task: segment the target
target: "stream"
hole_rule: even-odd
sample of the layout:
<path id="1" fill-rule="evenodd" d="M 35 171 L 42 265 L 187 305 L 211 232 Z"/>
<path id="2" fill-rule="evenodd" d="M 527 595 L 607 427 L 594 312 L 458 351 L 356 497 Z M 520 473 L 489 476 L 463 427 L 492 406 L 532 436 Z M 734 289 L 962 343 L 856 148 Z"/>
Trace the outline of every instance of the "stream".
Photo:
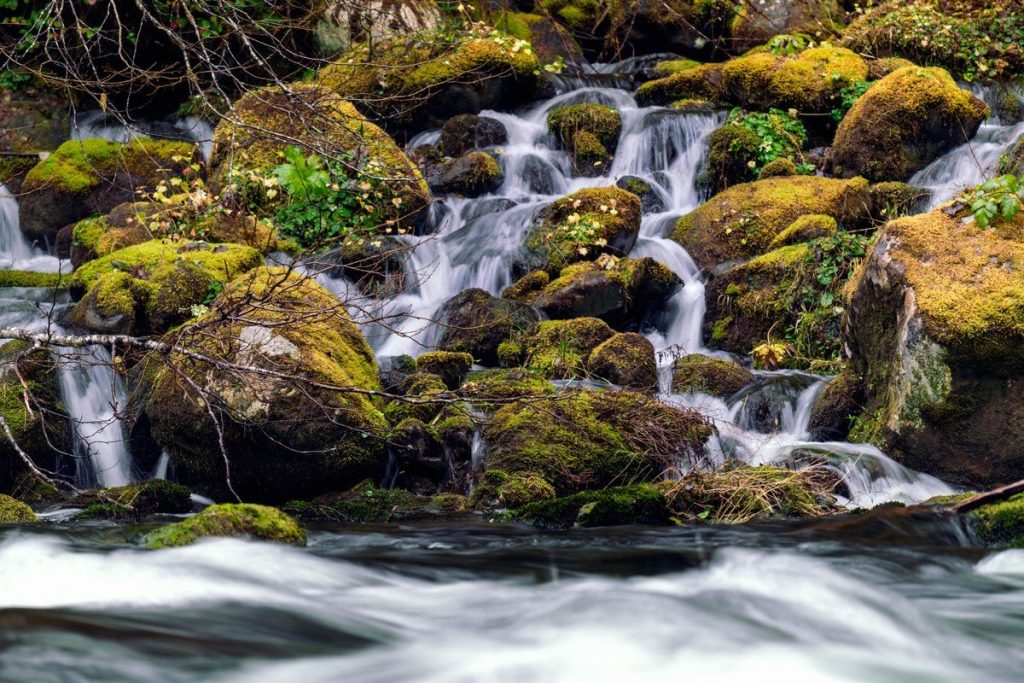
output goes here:
<path id="1" fill-rule="evenodd" d="M 685 250 L 667 237 L 676 218 L 700 204 L 696 183 L 711 132 L 724 121 L 724 114 L 683 114 L 657 107 L 639 108 L 629 90 L 563 78 L 554 98 L 518 112 L 482 112 L 504 124 L 509 136 L 499 155 L 505 181 L 495 193 L 474 199 L 446 198 L 435 201 L 426 236 L 402 236 L 411 248 L 403 293 L 387 301 L 371 300 L 344 278 L 316 277 L 346 302 L 378 357 L 421 354 L 438 342 L 439 329 L 429 322 L 448 298 L 472 286 L 497 294 L 514 280 L 510 266 L 533 217 L 548 203 L 580 188 L 605 186 L 628 174 L 654 184 L 666 210 L 645 215 L 632 257 L 651 256 L 671 267 L 685 285 L 642 329 L 660 353 L 663 401 L 701 411 L 718 429 L 703 455 L 713 462 L 788 463 L 813 453 L 842 477 L 849 514 L 835 518 L 730 527 L 543 531 L 477 520 L 383 526 L 312 526 L 307 549 L 220 539 L 157 553 L 129 545 L 144 529 L 107 522 L 83 522 L 52 514 L 40 526 L 0 529 L 0 679 L 11 683 L 85 681 L 195 681 L 280 683 L 334 681 L 737 681 L 783 671 L 787 682 L 1020 682 L 1024 656 L 1024 550 L 980 551 L 954 519 L 917 520 L 892 502 L 911 503 L 954 491 L 943 482 L 905 468 L 869 444 L 814 442 L 808 431 L 811 408 L 830 378 L 793 371 L 755 372 L 753 383 L 728 400 L 669 391 L 672 353 L 712 352 L 703 348 L 704 280 Z M 82 353 L 60 348 L 62 396 L 75 425 L 74 473 L 79 484 L 112 486 L 167 473 L 166 459 L 153 474 L 135 468 L 116 415 L 125 402 L 123 382 L 104 364 L 110 350 Z M 569 159 L 546 130 L 546 115 L 557 106 L 587 102 L 607 104 L 622 112 L 623 128 L 616 157 L 603 178 L 574 178 Z M 913 183 L 930 190 L 933 207 L 980 180 L 1024 127 L 991 120 L 984 124 L 973 143 L 953 150 L 914 176 Z M 16 201 L 0 185 L 0 267 L 53 272 L 70 268 L 21 236 Z M 0 289 L 0 324 L 43 329 L 70 303 L 44 289 Z M 125 140 L 137 132 L 84 114 L 69 135 Z M 190 119 L 177 127 L 209 150 L 210 126 Z M 435 130 L 418 136 L 409 147 L 437 141 Z M 486 464 L 486 449 L 477 436 L 472 453 Z"/>

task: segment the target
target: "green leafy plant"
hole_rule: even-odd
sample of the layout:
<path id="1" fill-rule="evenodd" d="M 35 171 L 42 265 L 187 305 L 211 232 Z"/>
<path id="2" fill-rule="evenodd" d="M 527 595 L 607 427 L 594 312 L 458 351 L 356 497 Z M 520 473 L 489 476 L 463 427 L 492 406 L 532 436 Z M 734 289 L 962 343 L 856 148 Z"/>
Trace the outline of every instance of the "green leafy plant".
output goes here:
<path id="1" fill-rule="evenodd" d="M 767 50 L 773 54 L 781 56 L 787 56 L 801 52 L 809 47 L 811 41 L 807 36 L 798 34 L 781 34 L 775 36 L 766 44 Z"/>
<path id="2" fill-rule="evenodd" d="M 831 110 L 830 114 L 832 119 L 838 123 L 843 118 L 859 97 L 861 97 L 873 84 L 873 82 L 867 81 L 856 81 L 840 90 L 840 104 Z"/>
<path id="3" fill-rule="evenodd" d="M 771 109 L 767 112 L 744 113 L 740 108 L 734 108 L 729 114 L 727 125 L 732 124 L 742 126 L 756 135 L 760 141 L 754 152 L 753 158 L 748 161 L 748 165 L 755 174 L 767 164 L 781 157 L 792 158 L 796 156 L 807 141 L 807 134 L 803 123 L 795 116 L 777 109 Z M 730 146 L 730 151 L 739 151 L 739 141 L 734 141 Z"/>
<path id="4" fill-rule="evenodd" d="M 1024 180 L 1012 174 L 1006 174 L 988 180 L 961 196 L 961 201 L 967 204 L 978 226 L 982 228 L 988 228 L 994 220 L 1001 219 L 1007 221 L 1012 220 L 1021 210 L 1024 199 Z"/>

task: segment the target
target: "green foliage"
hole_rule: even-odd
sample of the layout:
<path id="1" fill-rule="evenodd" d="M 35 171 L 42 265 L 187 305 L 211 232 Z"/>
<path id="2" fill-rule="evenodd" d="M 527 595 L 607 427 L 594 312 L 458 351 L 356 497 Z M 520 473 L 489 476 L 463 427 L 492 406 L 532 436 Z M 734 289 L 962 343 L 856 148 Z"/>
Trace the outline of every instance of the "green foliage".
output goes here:
<path id="1" fill-rule="evenodd" d="M 809 40 L 807 36 L 799 34 L 779 34 L 770 39 L 766 45 L 766 49 L 773 54 L 781 56 L 789 56 L 804 51 L 809 45 Z"/>
<path id="2" fill-rule="evenodd" d="M 274 223 L 280 233 L 308 247 L 353 238 L 362 239 L 373 233 L 375 228 L 382 222 L 379 209 L 373 202 L 383 197 L 379 185 L 372 180 L 357 180 L 343 162 L 327 161 L 316 155 L 304 156 L 298 148 L 290 145 L 284 152 L 285 162 L 273 169 L 273 180 L 282 187 L 287 196 L 287 203 L 276 211 Z"/>
<path id="3" fill-rule="evenodd" d="M 832 109 L 830 113 L 832 119 L 837 123 L 842 120 L 846 113 L 853 105 L 859 97 L 863 95 L 873 84 L 873 82 L 867 81 L 856 81 L 840 90 L 840 105 Z"/>
<path id="4" fill-rule="evenodd" d="M 967 204 L 979 227 L 988 228 L 994 220 L 1001 219 L 1007 221 L 1012 220 L 1021 210 L 1024 197 L 1024 180 L 1012 174 L 1006 174 L 988 180 L 961 196 L 961 200 Z"/>
<path id="5" fill-rule="evenodd" d="M 22 70 L 9 68 L 0 70 L 0 88 L 10 90 L 16 90 L 26 85 L 32 81 L 32 75 Z"/>
<path id="6" fill-rule="evenodd" d="M 760 141 L 754 152 L 753 158 L 747 161 L 748 166 L 755 174 L 771 162 L 781 157 L 791 157 L 797 154 L 807 141 L 807 134 L 803 123 L 796 117 L 777 109 L 770 109 L 767 113 L 761 112 L 744 113 L 740 108 L 734 108 L 729 114 L 727 125 L 732 124 L 739 125 L 753 133 Z M 730 147 L 730 151 L 738 151 L 738 142 L 734 142 Z"/>

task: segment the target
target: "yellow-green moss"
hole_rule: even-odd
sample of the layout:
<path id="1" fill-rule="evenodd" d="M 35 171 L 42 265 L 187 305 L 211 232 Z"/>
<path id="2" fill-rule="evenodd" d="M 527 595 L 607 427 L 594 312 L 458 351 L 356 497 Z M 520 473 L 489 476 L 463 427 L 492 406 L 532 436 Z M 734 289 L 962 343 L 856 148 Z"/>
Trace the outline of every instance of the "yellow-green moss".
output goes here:
<path id="1" fill-rule="evenodd" d="M 525 359 L 525 367 L 550 378 L 566 378 L 582 376 L 586 373 L 585 363 L 594 348 L 614 335 L 614 331 L 604 321 L 594 318 L 576 318 L 569 320 L 556 320 L 537 323 L 530 327 L 521 341 Z"/>
<path id="2" fill-rule="evenodd" d="M 440 351 L 433 351 L 421 355 L 417 360 L 418 368 L 420 372 L 436 374 L 441 377 L 447 387 L 451 389 L 457 389 L 473 364 L 473 357 L 467 353 Z"/>
<path id="3" fill-rule="evenodd" d="M 748 257 L 764 252 L 775 237 L 799 217 L 808 214 L 824 214 L 832 216 L 843 226 L 849 228 L 859 227 L 867 219 L 869 211 L 868 184 L 864 179 L 839 180 L 812 176 L 792 176 L 760 180 L 733 186 L 715 196 L 699 208 L 678 220 L 672 238 L 684 246 L 700 267 L 710 269 L 730 260 Z"/>
<path id="4" fill-rule="evenodd" d="M 614 335 L 594 348 L 586 360 L 586 365 L 591 375 L 623 387 L 645 391 L 657 390 L 658 384 L 657 365 L 654 346 L 645 337 L 633 331 Z"/>
<path id="5" fill-rule="evenodd" d="M 547 124 L 549 129 L 571 153 L 578 172 L 588 175 L 597 175 L 602 166 L 607 166 L 616 149 L 621 129 L 621 116 L 615 109 L 597 104 L 580 104 L 560 107 L 548 113 Z"/>
<path id="6" fill-rule="evenodd" d="M 71 140 L 63 144 L 31 170 L 25 178 L 23 191 L 49 187 L 71 193 L 79 193 L 99 185 L 119 170 L 139 175 L 141 170 L 149 171 L 171 161 L 174 157 L 191 158 L 195 147 L 190 143 L 156 140 L 140 137 L 125 144 L 99 139 Z"/>
<path id="7" fill-rule="evenodd" d="M 5 494 L 0 494 L 0 524 L 30 523 L 38 521 L 36 515 L 28 505 Z"/>
<path id="8" fill-rule="evenodd" d="M 769 249 L 775 249 L 779 247 L 809 241 L 817 238 L 831 236 L 837 233 L 838 226 L 835 218 L 829 215 L 817 214 L 808 214 L 798 218 L 774 238 L 769 245 Z"/>
<path id="9" fill-rule="evenodd" d="M 667 76 L 699 67 L 701 63 L 697 61 L 688 59 L 680 59 L 676 60 L 671 60 L 659 61 L 654 67 L 653 72 L 658 76 L 663 77 Z"/>
<path id="10" fill-rule="evenodd" d="M 59 288 L 67 286 L 68 276 L 57 273 L 45 273 L 33 271 L 7 270 L 0 270 L 0 288 L 9 287 L 36 287 Z"/>
<path id="11" fill-rule="evenodd" d="M 974 532 L 983 543 L 1000 547 L 1017 548 L 1024 548 L 1024 494 L 1018 494 L 1003 501 L 983 506 L 968 513 L 967 518 Z"/>
<path id="12" fill-rule="evenodd" d="M 305 546 L 306 540 L 305 530 L 295 520 L 278 509 L 266 506 L 249 504 L 218 504 L 207 508 L 193 517 L 157 530 L 144 538 L 144 545 L 151 550 L 187 545 L 208 537 L 238 537 Z"/>
<path id="13" fill-rule="evenodd" d="M 726 398 L 738 392 L 753 380 L 753 376 L 750 371 L 732 362 L 699 354 L 691 354 L 678 359 L 673 363 L 672 390 L 676 393 L 705 393 L 717 397 Z"/>
<path id="14" fill-rule="evenodd" d="M 470 505 L 475 508 L 517 508 L 538 501 L 551 499 L 556 496 L 555 488 L 541 477 L 535 474 L 511 475 L 498 469 L 489 469 L 481 477 L 471 496 Z"/>
<path id="15" fill-rule="evenodd" d="M 623 254 L 631 248 L 638 234 L 641 216 L 641 205 L 638 196 L 616 187 L 582 189 L 549 205 L 541 214 L 538 221 L 529 231 L 525 243 L 536 266 L 552 273 L 558 273 L 567 265 L 579 261 L 593 258 L 603 253 Z"/>
<path id="16" fill-rule="evenodd" d="M 683 100 L 704 100 L 716 102 L 726 99 L 722 84 L 722 65 L 711 63 L 676 72 L 666 77 L 646 82 L 639 87 L 636 93 L 637 102 L 642 105 L 666 105 L 672 102 Z"/>
<path id="17" fill-rule="evenodd" d="M 847 177 L 860 174 L 872 181 L 906 181 L 913 172 L 925 166 L 943 151 L 969 139 L 989 113 L 988 106 L 969 92 L 958 87 L 946 70 L 938 68 L 904 67 L 892 73 L 876 83 L 854 103 L 841 122 L 833 143 L 831 161 L 835 175 Z"/>
<path id="18" fill-rule="evenodd" d="M 672 523 L 672 516 L 662 486 L 647 484 L 639 484 L 634 486 L 604 489 L 599 491 L 588 491 L 552 500 L 533 502 L 515 513 L 514 518 L 538 526 L 548 528 L 597 527 L 623 525 L 646 525 L 651 526 L 668 525 Z"/>
<path id="19" fill-rule="evenodd" d="M 508 400 L 518 398 L 548 396 L 555 393 L 555 387 L 540 374 L 529 370 L 517 369 L 486 370 L 470 374 L 459 390 L 459 395 L 471 400 L 474 405 L 487 409 L 502 405 L 489 403 L 488 399 Z"/>

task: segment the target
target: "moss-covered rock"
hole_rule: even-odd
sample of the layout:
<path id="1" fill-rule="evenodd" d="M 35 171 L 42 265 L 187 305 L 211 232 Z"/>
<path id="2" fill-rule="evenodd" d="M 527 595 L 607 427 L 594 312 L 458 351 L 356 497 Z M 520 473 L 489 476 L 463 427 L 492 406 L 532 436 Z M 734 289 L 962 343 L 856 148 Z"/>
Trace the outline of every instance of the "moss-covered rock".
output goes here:
<path id="1" fill-rule="evenodd" d="M 497 411 L 483 432 L 487 448 L 487 468 L 518 476 L 537 476 L 552 486 L 559 496 L 611 486 L 658 480 L 665 468 L 699 451 L 712 430 L 703 417 L 694 411 L 681 410 L 660 403 L 642 394 L 624 391 L 605 392 L 571 391 L 543 401 L 526 401 L 510 404 Z"/>
<path id="2" fill-rule="evenodd" d="M 408 376 L 403 382 L 401 388 L 404 398 L 392 400 L 385 408 L 384 414 L 390 424 L 397 425 L 407 419 L 414 419 L 423 422 L 429 422 L 440 413 L 443 406 L 440 397 L 448 391 L 443 379 L 438 375 L 422 372 L 418 372 Z"/>
<path id="3" fill-rule="evenodd" d="M 836 219 L 832 216 L 820 214 L 808 214 L 798 218 L 786 228 L 775 236 L 769 245 L 769 249 L 775 249 L 780 247 L 809 241 L 818 238 L 834 236 L 838 229 Z"/>
<path id="4" fill-rule="evenodd" d="M 548 113 L 547 124 L 551 132 L 569 152 L 577 175 L 592 177 L 604 175 L 609 167 L 617 147 L 622 125 L 621 116 L 617 110 L 598 104 L 579 104 L 560 107 Z"/>
<path id="5" fill-rule="evenodd" d="M 379 488 L 369 481 L 365 481 L 344 492 L 326 494 L 309 501 L 291 501 L 283 507 L 286 511 L 304 520 L 325 520 L 355 523 L 390 522 L 445 518 L 465 512 L 469 508 L 465 497 L 457 494 L 422 495 L 398 488 Z"/>
<path id="6" fill-rule="evenodd" d="M 421 221 L 430 202 L 429 188 L 416 167 L 387 133 L 363 117 L 352 105 L 333 92 L 312 85 L 298 83 L 282 88 L 276 86 L 250 91 L 235 103 L 231 111 L 217 126 L 213 140 L 214 147 L 209 163 L 209 184 L 214 193 L 246 195 L 250 185 L 257 184 L 283 162 L 283 152 L 289 146 L 300 146 L 305 154 L 316 154 L 330 159 L 345 158 L 346 168 L 354 170 L 356 184 L 366 183 L 381 191 L 381 199 L 373 204 L 382 221 L 401 227 L 414 227 Z M 259 198 L 266 200 L 265 192 Z"/>
<path id="7" fill-rule="evenodd" d="M 867 182 L 862 179 L 841 180 L 810 176 L 795 176 L 782 178 L 772 178 L 736 185 L 716 195 L 702 206 L 679 219 L 671 237 L 683 245 L 701 268 L 712 270 L 727 262 L 763 253 L 776 236 L 804 214 L 822 214 L 832 216 L 846 229 L 858 227 L 867 220 L 870 207 Z"/>
<path id="8" fill-rule="evenodd" d="M 276 508 L 251 504 L 220 504 L 211 506 L 191 518 L 159 529 L 147 535 L 142 542 L 146 547 L 153 550 L 188 545 L 208 537 L 233 537 L 283 543 L 304 546 L 306 542 L 306 531 L 291 517 Z"/>
<path id="9" fill-rule="evenodd" d="M 470 151 L 457 158 L 444 161 L 431 167 L 425 176 L 432 191 L 442 194 L 454 194 L 470 197 L 474 197 L 496 190 L 500 185 L 504 175 L 496 160 L 490 154 L 480 151 Z"/>
<path id="10" fill-rule="evenodd" d="M 190 512 L 192 508 L 191 494 L 188 488 L 176 483 L 158 479 L 140 483 L 117 487 L 102 489 L 77 496 L 70 501 L 69 505 L 84 508 L 83 515 L 87 517 L 108 517 L 122 519 L 139 519 L 156 514 L 180 514 Z"/>
<path id="11" fill-rule="evenodd" d="M 881 58 L 869 60 L 868 65 L 869 70 L 868 79 L 871 81 L 876 81 L 881 79 L 893 72 L 901 68 L 915 66 L 912 61 L 898 57 L 881 57 Z"/>
<path id="12" fill-rule="evenodd" d="M 28 505 L 5 494 L 0 494 L 0 524 L 11 524 L 30 523 L 38 521 L 36 516 L 32 509 Z"/>
<path id="13" fill-rule="evenodd" d="M 231 282 L 212 304 L 210 311 L 165 339 L 176 347 L 201 353 L 222 366 L 176 353 L 148 359 L 144 385 L 136 390 L 146 397 L 146 411 L 155 441 L 169 453 L 180 481 L 209 496 L 226 494 L 225 459 L 219 444 L 223 441 L 233 489 L 247 500 L 279 502 L 295 498 L 310 499 L 329 490 L 342 490 L 365 478 L 382 475 L 385 464 L 386 420 L 367 393 L 379 389 L 378 369 L 370 348 L 337 300 L 311 279 L 285 269 L 259 268 Z M 209 404 L 215 406 L 223 435 L 218 432 L 209 412 Z M 250 371 L 250 367 L 284 374 L 279 376 Z"/>
<path id="14" fill-rule="evenodd" d="M 979 540 L 988 545 L 1005 548 L 1024 548 L 1024 494 L 1018 494 L 1005 500 L 980 507 L 967 514 L 968 523 Z"/>
<path id="15" fill-rule="evenodd" d="M 928 191 L 903 182 L 890 181 L 872 184 L 869 189 L 872 219 L 879 222 L 883 222 L 906 215 L 916 213 L 921 204 L 929 195 Z"/>
<path id="16" fill-rule="evenodd" d="M 1024 224 L 1019 216 L 985 231 L 951 211 L 938 211 L 901 218 L 886 225 L 851 287 L 846 342 L 852 354 L 852 370 L 864 377 L 866 400 L 851 437 L 886 445 L 887 451 L 914 469 L 928 472 L 955 484 L 982 489 L 1017 480 L 1024 465 L 1024 429 L 1020 413 L 1024 392 L 1024 364 L 1018 351 L 1024 339 L 1024 286 L 1019 275 L 1024 266 L 1024 246 L 1020 240 Z"/>
<path id="17" fill-rule="evenodd" d="M 33 348 L 30 344 L 20 341 L 10 341 L 0 346 L 0 410 L 19 448 L 30 457 L 37 466 L 47 471 L 63 474 L 74 474 L 74 464 L 70 458 L 62 458 L 61 453 L 72 453 L 72 427 L 63 407 L 54 360 L 45 348 Z M 21 476 L 29 470 L 4 434 L 0 441 L 0 491 L 13 492 Z"/>
<path id="18" fill-rule="evenodd" d="M 536 502 L 555 498 L 556 493 L 552 485 L 536 474 L 511 474 L 495 469 L 489 469 L 481 475 L 470 499 L 470 505 L 477 509 L 515 509 Z"/>
<path id="19" fill-rule="evenodd" d="M 801 160 L 800 151 L 807 138 L 802 124 L 784 112 L 773 110 L 767 113 L 744 114 L 734 110 L 727 123 L 713 132 L 710 141 L 710 151 L 701 184 L 714 193 L 741 182 L 776 176 L 795 175 L 797 170 L 793 160 Z M 755 132 L 770 126 L 773 132 L 770 143 L 766 143 L 761 133 Z M 770 144 L 775 158 L 766 164 L 765 144 Z M 757 127 L 751 124 L 756 116 Z"/>
<path id="20" fill-rule="evenodd" d="M 472 373 L 461 386 L 458 393 L 476 406 L 486 410 L 494 409 L 513 399 L 529 397 L 550 396 L 556 392 L 554 385 L 538 373 L 520 368 L 479 371 Z"/>
<path id="21" fill-rule="evenodd" d="M 527 234 L 524 244 L 524 254 L 514 266 L 514 271 L 521 275 L 540 268 L 554 275 L 571 263 L 595 258 L 601 254 L 624 255 L 633 247 L 639 234 L 641 215 L 641 205 L 638 197 L 617 187 L 606 187 L 580 190 L 554 202 L 543 210 Z"/>
<path id="22" fill-rule="evenodd" d="M 535 13 L 503 11 L 494 17 L 493 22 L 496 28 L 517 38 L 529 42 L 540 64 L 556 64 L 560 61 L 571 64 L 585 61 L 581 48 L 570 32 L 547 16 Z"/>
<path id="23" fill-rule="evenodd" d="M 160 181 L 184 174 L 195 153 L 195 147 L 187 143 L 137 138 L 126 145 L 100 139 L 71 140 L 63 144 L 30 171 L 22 184 L 23 197 L 19 201 L 21 229 L 31 239 L 52 240 L 64 226 L 95 214 L 105 214 L 120 204 L 135 200 L 138 191 L 143 188 L 154 190 Z"/>
<path id="24" fill-rule="evenodd" d="M 752 110 L 765 111 L 772 107 L 784 110 L 795 109 L 802 114 L 827 113 L 839 102 L 841 89 L 867 78 L 868 67 L 862 58 L 850 50 L 823 44 L 790 56 L 773 54 L 769 51 L 754 51 L 721 64 L 707 64 L 643 84 L 637 91 L 637 100 L 642 104 L 668 104 L 677 100 L 695 98 L 730 102 Z"/>
<path id="25" fill-rule="evenodd" d="M 753 380 L 753 373 L 737 364 L 728 361 L 699 354 L 691 354 L 677 359 L 673 364 L 672 377 L 672 390 L 676 393 L 702 393 L 721 398 L 727 398 L 737 393 Z"/>
<path id="26" fill-rule="evenodd" d="M 689 59 L 675 59 L 671 60 L 663 60 L 656 63 L 652 70 L 653 74 L 658 78 L 666 77 L 680 72 L 685 71 L 701 66 L 701 62 Z"/>
<path id="27" fill-rule="evenodd" d="M 809 423 L 809 430 L 813 439 L 821 441 L 845 441 L 849 434 L 851 419 L 860 412 L 863 401 L 863 384 L 861 378 L 849 370 L 845 370 L 829 382 L 816 401 L 812 410 Z"/>
<path id="28" fill-rule="evenodd" d="M 439 350 L 468 353 L 479 362 L 492 366 L 498 364 L 498 346 L 516 333 L 523 331 L 532 323 L 540 319 L 540 313 L 531 306 L 515 301 L 495 297 L 480 289 L 469 289 L 457 295 L 444 304 L 439 314 L 443 330 L 439 345 Z"/>
<path id="29" fill-rule="evenodd" d="M 593 349 L 587 359 L 586 364 L 589 371 L 593 376 L 623 387 L 645 391 L 655 391 L 658 387 L 657 364 L 653 344 L 645 337 L 637 333 L 617 333 Z"/>
<path id="30" fill-rule="evenodd" d="M 533 502 L 516 511 L 513 518 L 544 528 L 598 527 L 629 525 L 662 526 L 672 524 L 672 514 L 662 486 L 650 484 L 640 484 L 631 486 L 584 492 L 550 500 Z"/>
<path id="31" fill-rule="evenodd" d="M 440 376 L 449 389 L 457 389 L 470 370 L 473 364 L 473 357 L 467 353 L 463 353 L 440 351 L 435 351 L 422 354 L 417 360 L 419 372 L 431 373 Z"/>
<path id="32" fill-rule="evenodd" d="M 776 343 L 791 344 L 793 352 L 787 362 L 788 366 L 825 370 L 842 356 L 840 334 L 844 310 L 840 293 L 865 252 L 866 238 L 841 231 L 833 236 L 779 248 L 745 262 L 713 278 L 708 284 L 705 329 L 710 347 L 746 355 L 771 337 Z"/>
<path id="33" fill-rule="evenodd" d="M 90 262 L 75 271 L 69 282 L 73 295 L 82 297 L 71 313 L 71 321 L 76 325 L 101 333 L 119 332 L 124 333 L 159 334 L 193 316 L 193 307 L 202 305 L 229 281 L 262 263 L 261 254 L 253 248 L 239 245 L 177 242 L 165 239 L 153 240 L 122 249 Z"/>
<path id="34" fill-rule="evenodd" d="M 520 341 L 524 366 L 551 379 L 561 379 L 586 376 L 586 360 L 595 348 L 612 337 L 616 332 L 600 319 L 584 317 L 566 320 L 541 321 L 530 326 Z"/>
<path id="35" fill-rule="evenodd" d="M 481 30 L 460 32 L 429 32 L 398 37 L 381 44 L 357 46 L 320 71 L 318 82 L 323 86 L 361 104 L 369 116 L 392 130 L 406 133 L 441 124 L 454 115 L 508 107 L 529 99 L 536 89 L 539 63 L 528 42 L 499 31 Z"/>
<path id="36" fill-rule="evenodd" d="M 661 212 L 665 210 L 665 204 L 661 196 L 651 183 L 639 177 L 630 175 L 626 175 L 620 177 L 616 182 L 616 186 L 635 195 L 640 199 L 642 211 L 644 214 Z"/>
<path id="37" fill-rule="evenodd" d="M 67 286 L 68 276 L 57 273 L 45 273 L 34 271 L 8 270 L 0 270 L 0 288 L 40 287 L 51 288 L 62 288 Z"/>
<path id="38" fill-rule="evenodd" d="M 311 271 L 333 277 L 346 277 L 356 284 L 364 294 L 381 298 L 393 296 L 402 291 L 404 284 L 404 268 L 412 249 L 410 245 L 388 235 L 352 235 L 345 238 L 338 247 L 311 258 L 306 258 L 305 262 Z"/>
<path id="39" fill-rule="evenodd" d="M 969 92 L 959 88 L 946 71 L 936 68 L 905 67 L 890 74 L 878 82 L 854 103 L 840 124 L 832 148 L 831 161 L 834 174 L 843 177 L 863 176 L 873 181 L 905 181 L 915 172 L 955 146 L 970 140 L 989 113 L 988 106 Z"/>

